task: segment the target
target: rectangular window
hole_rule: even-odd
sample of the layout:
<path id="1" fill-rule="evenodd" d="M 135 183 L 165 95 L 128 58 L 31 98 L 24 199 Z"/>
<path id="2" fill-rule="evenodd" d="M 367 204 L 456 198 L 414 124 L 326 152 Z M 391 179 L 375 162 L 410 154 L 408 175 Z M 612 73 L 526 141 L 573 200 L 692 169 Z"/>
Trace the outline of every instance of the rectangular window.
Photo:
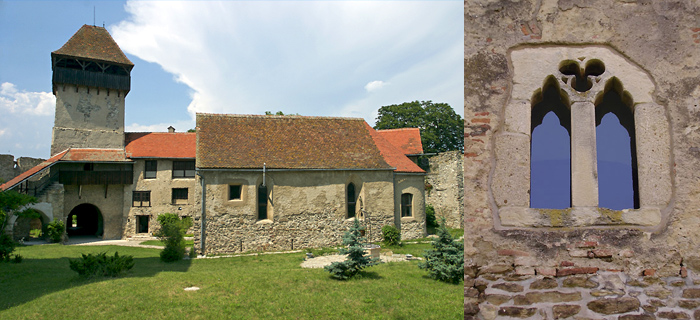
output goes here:
<path id="1" fill-rule="evenodd" d="M 172 178 L 195 178 L 195 160 L 190 161 L 173 161 Z"/>
<path id="2" fill-rule="evenodd" d="M 175 205 L 183 204 L 187 204 L 188 202 L 188 188 L 173 188 L 172 191 L 172 204 L 177 204 Z"/>
<path id="3" fill-rule="evenodd" d="M 262 185 L 261 184 L 258 188 L 258 219 L 261 220 L 268 219 L 267 210 L 268 199 L 267 198 L 267 187 Z"/>
<path id="4" fill-rule="evenodd" d="M 132 198 L 132 206 L 135 207 L 149 207 L 151 206 L 150 197 L 150 191 L 133 191 Z"/>
<path id="5" fill-rule="evenodd" d="M 242 186 L 240 185 L 229 185 L 229 195 L 228 199 L 231 200 L 241 200 L 241 196 Z"/>
<path id="6" fill-rule="evenodd" d="M 148 233 L 148 227 L 150 216 L 146 215 L 139 215 L 135 217 L 137 218 L 136 233 Z"/>
<path id="7" fill-rule="evenodd" d="M 145 161 L 145 165 L 144 178 L 147 179 L 155 179 L 157 174 L 157 160 L 147 160 Z"/>
<path id="8" fill-rule="evenodd" d="M 411 217 L 412 215 L 412 198 L 413 198 L 412 194 L 406 193 L 405 193 L 401 195 L 401 217 Z"/>

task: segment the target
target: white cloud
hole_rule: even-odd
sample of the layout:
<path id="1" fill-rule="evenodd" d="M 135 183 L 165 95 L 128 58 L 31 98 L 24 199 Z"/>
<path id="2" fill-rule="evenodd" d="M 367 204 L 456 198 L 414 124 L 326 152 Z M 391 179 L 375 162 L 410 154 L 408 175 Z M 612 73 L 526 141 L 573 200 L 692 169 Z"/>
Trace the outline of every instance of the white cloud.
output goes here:
<path id="1" fill-rule="evenodd" d="M 7 129 L 0 129 L 0 137 L 2 137 L 7 131 Z"/>
<path id="2" fill-rule="evenodd" d="M 130 18 L 110 28 L 110 32 L 123 50 L 144 60 L 156 63 L 193 91 L 188 110 L 193 119 L 196 112 L 237 113 L 262 113 L 267 110 L 310 115 L 361 115 L 367 119 L 383 104 L 399 103 L 417 98 L 449 103 L 462 115 L 463 25 L 462 2 L 304 2 L 226 2 L 161 2 L 129 1 L 126 6 Z M 368 83 L 366 79 L 386 79 Z M 453 81 L 455 85 L 445 85 L 445 81 Z"/>
<path id="3" fill-rule="evenodd" d="M 372 81 L 366 84 L 364 88 L 365 88 L 366 91 L 371 92 L 381 89 L 384 86 L 389 84 L 379 80 L 375 80 L 377 81 Z"/>
<path id="4" fill-rule="evenodd" d="M 194 120 L 185 120 L 172 123 L 146 124 L 133 123 L 126 126 L 125 131 L 128 132 L 167 132 L 167 128 L 171 126 L 175 128 L 177 132 L 186 132 L 187 130 L 195 128 L 195 124 Z"/>
<path id="5" fill-rule="evenodd" d="M 19 91 L 14 84 L 7 82 L 0 84 L 0 110 L 13 114 L 37 115 L 41 116 L 52 115 L 54 111 L 55 103 L 55 98 L 51 92 L 33 92 Z"/>

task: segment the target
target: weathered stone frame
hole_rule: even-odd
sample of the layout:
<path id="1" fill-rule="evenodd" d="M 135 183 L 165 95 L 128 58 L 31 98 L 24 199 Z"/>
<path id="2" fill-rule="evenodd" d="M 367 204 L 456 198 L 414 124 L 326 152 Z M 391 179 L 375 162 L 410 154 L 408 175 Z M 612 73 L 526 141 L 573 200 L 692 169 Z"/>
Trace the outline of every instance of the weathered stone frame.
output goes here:
<path id="1" fill-rule="evenodd" d="M 510 99 L 504 109 L 501 130 L 494 135 L 495 165 L 491 176 L 490 189 L 495 211 L 494 220 L 496 228 L 560 227 L 633 226 L 650 229 L 658 229 L 665 220 L 672 197 L 671 146 L 669 122 L 665 107 L 654 102 L 653 95 L 655 84 L 647 72 L 612 49 L 601 46 L 548 46 L 544 47 L 522 47 L 513 49 L 509 52 L 510 66 L 513 73 L 513 84 Z M 562 96 L 568 98 L 571 109 L 572 125 L 571 151 L 572 207 L 564 210 L 540 209 L 530 208 L 530 169 L 531 109 L 534 104 L 533 99 L 541 88 L 545 79 L 552 76 L 558 81 Z M 640 208 L 617 211 L 598 207 L 598 191 L 595 128 L 595 104 L 603 95 L 608 81 L 619 81 L 624 88 L 619 88 L 623 100 L 627 99 L 632 107 L 635 124 Z M 605 64 L 605 72 L 596 76 L 587 76 L 592 83 L 592 89 L 580 93 L 571 87 L 572 76 L 560 73 L 560 62 L 568 60 L 579 61 L 583 66 L 587 61 L 600 60 Z"/>
<path id="2" fill-rule="evenodd" d="M 356 218 L 359 220 L 363 221 L 365 217 L 363 213 L 364 208 L 363 204 L 364 202 L 364 184 L 362 179 L 355 174 L 350 174 L 348 178 L 345 183 L 344 196 L 345 212 L 346 214 L 345 219 L 351 221 Z M 355 187 L 356 198 L 355 207 L 355 217 L 348 217 L 347 188 L 351 182 Z"/>

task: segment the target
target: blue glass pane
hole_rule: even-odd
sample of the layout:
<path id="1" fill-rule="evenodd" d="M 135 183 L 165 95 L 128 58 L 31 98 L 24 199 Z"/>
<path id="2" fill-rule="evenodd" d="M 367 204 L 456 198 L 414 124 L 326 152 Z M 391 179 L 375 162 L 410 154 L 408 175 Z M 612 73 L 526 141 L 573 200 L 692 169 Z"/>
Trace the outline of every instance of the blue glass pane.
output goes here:
<path id="1" fill-rule="evenodd" d="M 566 129 L 560 125 L 559 119 L 554 112 L 549 112 L 544 117 L 542 123 L 533 130 L 531 144 L 531 208 L 540 208 L 563 209 L 571 206 L 570 138 Z"/>

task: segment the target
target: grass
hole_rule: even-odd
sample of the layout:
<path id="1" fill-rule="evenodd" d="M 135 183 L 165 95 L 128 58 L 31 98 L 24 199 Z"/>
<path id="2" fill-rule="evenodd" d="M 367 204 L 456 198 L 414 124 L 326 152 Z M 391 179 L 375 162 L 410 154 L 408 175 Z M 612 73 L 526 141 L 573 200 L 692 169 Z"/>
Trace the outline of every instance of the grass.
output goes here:
<path id="1" fill-rule="evenodd" d="M 96 318 L 203 319 L 233 318 L 238 319 L 280 318 L 287 319 L 344 319 L 348 318 L 375 319 L 461 319 L 463 315 L 463 284 L 447 284 L 429 279 L 426 272 L 418 268 L 416 261 L 383 264 L 369 268 L 358 276 L 347 281 L 332 280 L 324 269 L 300 269 L 305 253 L 276 254 L 213 259 L 184 260 L 176 263 L 160 263 L 158 249 L 108 246 L 65 246 L 54 244 L 38 246 L 21 246 L 15 251 L 25 257 L 21 264 L 0 263 L 0 319 L 92 319 Z M 82 253 L 97 253 L 106 251 L 110 255 L 117 251 L 122 255 L 134 255 L 135 267 L 123 277 L 91 280 L 83 280 L 68 267 L 68 258 L 77 258 Z M 396 249 L 419 256 L 430 244 L 406 244 Z M 199 291 L 187 292 L 182 289 L 191 286 L 201 287 Z"/>
<path id="2" fill-rule="evenodd" d="M 163 246 L 164 248 L 165 244 L 162 241 L 158 240 L 149 240 L 139 243 L 142 245 L 146 245 Z M 185 240 L 185 247 L 192 247 L 194 243 L 194 241 L 192 240 Z"/>
<path id="3" fill-rule="evenodd" d="M 449 233 L 453 236 L 454 239 L 458 239 L 464 235 L 464 230 L 459 228 L 454 228 L 456 229 L 448 229 Z M 421 238 L 406 240 L 402 240 L 403 243 L 409 243 L 424 242 L 428 241 L 429 242 L 433 240 L 433 238 L 427 237 L 423 238 Z M 436 233 L 437 228 L 428 228 L 428 234 L 431 235 L 435 235 Z"/>

